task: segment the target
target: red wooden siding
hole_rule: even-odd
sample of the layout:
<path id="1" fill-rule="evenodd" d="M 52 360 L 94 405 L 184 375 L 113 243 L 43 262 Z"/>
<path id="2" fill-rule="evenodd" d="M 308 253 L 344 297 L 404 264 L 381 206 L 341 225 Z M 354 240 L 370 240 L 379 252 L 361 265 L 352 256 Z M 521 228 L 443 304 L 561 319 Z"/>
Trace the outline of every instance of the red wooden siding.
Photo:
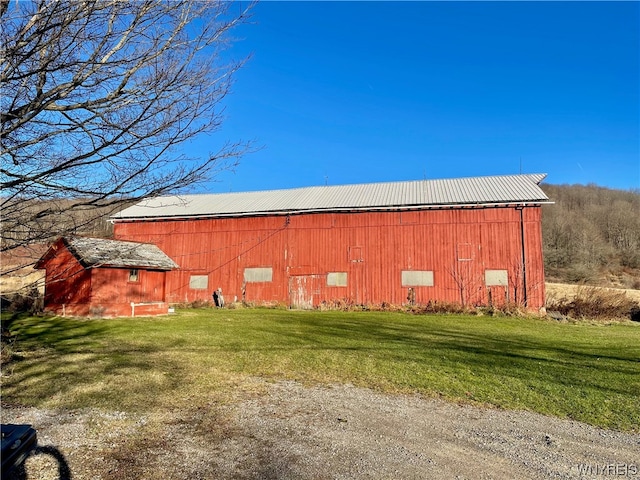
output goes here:
<path id="1" fill-rule="evenodd" d="M 540 207 L 526 207 L 521 210 L 511 207 L 459 208 L 396 212 L 360 212 L 200 219 L 144 221 L 117 221 L 114 234 L 118 239 L 154 243 L 181 267 L 178 271 L 168 272 L 166 297 L 169 302 L 188 302 L 201 299 L 210 300 L 213 289 L 222 288 L 226 301 L 240 300 L 308 305 L 333 300 L 345 300 L 365 304 L 406 304 L 410 286 L 402 285 L 402 271 L 433 272 L 433 286 L 413 286 L 416 303 L 425 303 L 431 300 L 472 304 L 503 303 L 507 300 L 524 302 L 522 258 L 524 241 L 527 306 L 536 309 L 544 305 L 544 285 Z M 245 268 L 272 268 L 272 281 L 244 282 Z M 507 270 L 508 286 L 485 286 L 485 270 Z M 208 284 L 205 290 L 190 288 L 191 275 L 207 276 Z M 346 272 L 346 285 L 327 285 L 327 278 L 342 278 Z"/>
<path id="2" fill-rule="evenodd" d="M 66 313 L 65 305 L 82 305 L 89 304 L 91 296 L 91 272 L 85 269 L 69 251 L 58 244 L 55 252 L 48 256 L 46 261 L 45 288 L 44 304 L 48 309 L 57 313 Z M 73 287 L 69 288 L 71 283 Z"/>
<path id="3" fill-rule="evenodd" d="M 164 292 L 165 272 L 138 269 L 138 280 L 134 282 L 129 281 L 130 270 L 126 268 L 93 268 L 92 273 L 92 293 L 91 304 L 95 314 L 102 316 L 130 316 L 148 314 L 167 313 L 168 307 L 164 300 Z M 133 310 L 130 303 L 134 303 Z"/>
<path id="4" fill-rule="evenodd" d="M 166 314 L 169 308 L 165 298 L 165 271 L 159 271 L 138 269 L 138 280 L 134 282 L 129 281 L 130 269 L 102 267 L 85 269 L 61 242 L 57 242 L 42 261 L 42 267 L 46 269 L 45 300 L 45 309 L 58 315 L 75 316 L 96 316 L 105 317 Z M 134 303 L 133 310 L 130 303 Z"/>

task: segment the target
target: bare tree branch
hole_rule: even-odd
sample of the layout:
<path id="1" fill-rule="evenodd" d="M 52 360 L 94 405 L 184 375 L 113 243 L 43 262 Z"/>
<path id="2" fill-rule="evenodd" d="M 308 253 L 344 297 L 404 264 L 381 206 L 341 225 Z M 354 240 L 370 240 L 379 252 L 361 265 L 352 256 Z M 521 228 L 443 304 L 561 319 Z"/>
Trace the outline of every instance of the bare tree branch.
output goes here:
<path id="1" fill-rule="evenodd" d="M 0 132 L 2 233 L 0 251 L 79 232 L 107 210 L 114 211 L 123 203 L 187 189 L 227 168 L 232 168 L 249 147 L 249 143 L 220 141 L 207 158 L 189 158 L 178 147 L 200 134 L 217 132 L 223 122 L 223 100 L 229 92 L 233 76 L 245 61 L 231 61 L 224 51 L 230 42 L 229 31 L 247 20 L 251 5 L 209 0 L 142 0 L 134 2 L 103 0 L 10 2 L 0 0 L 0 89 Z M 59 221 L 80 210 L 84 214 L 81 222 Z"/>

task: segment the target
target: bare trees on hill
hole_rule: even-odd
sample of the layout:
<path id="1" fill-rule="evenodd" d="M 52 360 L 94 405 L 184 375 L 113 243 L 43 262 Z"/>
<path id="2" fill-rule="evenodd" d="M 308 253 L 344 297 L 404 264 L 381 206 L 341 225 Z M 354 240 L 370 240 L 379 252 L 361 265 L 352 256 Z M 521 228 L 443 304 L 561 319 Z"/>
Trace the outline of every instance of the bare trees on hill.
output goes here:
<path id="1" fill-rule="evenodd" d="M 548 278 L 570 282 L 592 282 L 604 276 L 617 277 L 622 286 L 640 288 L 640 204 L 640 192 L 615 190 L 589 185 L 545 185 L 541 187 L 555 204 L 543 207 L 543 236 L 546 274 Z"/>
<path id="2" fill-rule="evenodd" d="M 105 0 L 76 2 L 62 1 L 11 2 L 0 0 L 1 165 L 0 170 L 2 229 L 0 252 L 50 239 L 52 234 L 61 235 L 92 227 L 94 222 L 128 202 L 183 189 L 231 165 L 246 149 L 246 144 L 218 141 L 206 158 L 187 158 L 178 147 L 200 134 L 214 132 L 221 126 L 222 101 L 228 92 L 233 74 L 242 65 L 223 56 L 230 29 L 246 19 L 247 9 L 239 3 L 208 0 L 134 1 Z"/>

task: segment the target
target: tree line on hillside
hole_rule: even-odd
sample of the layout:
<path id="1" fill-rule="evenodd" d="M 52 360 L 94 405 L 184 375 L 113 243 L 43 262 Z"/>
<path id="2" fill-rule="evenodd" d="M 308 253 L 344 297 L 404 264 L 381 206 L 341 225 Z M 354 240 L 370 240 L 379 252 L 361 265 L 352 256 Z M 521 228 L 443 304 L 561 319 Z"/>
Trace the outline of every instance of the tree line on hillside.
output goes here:
<path id="1" fill-rule="evenodd" d="M 548 280 L 572 283 L 603 284 L 640 289 L 640 213 L 640 190 L 627 191 L 610 189 L 591 185 L 560 185 L 542 184 L 542 189 L 555 204 L 543 206 L 542 227 L 546 275 Z"/>

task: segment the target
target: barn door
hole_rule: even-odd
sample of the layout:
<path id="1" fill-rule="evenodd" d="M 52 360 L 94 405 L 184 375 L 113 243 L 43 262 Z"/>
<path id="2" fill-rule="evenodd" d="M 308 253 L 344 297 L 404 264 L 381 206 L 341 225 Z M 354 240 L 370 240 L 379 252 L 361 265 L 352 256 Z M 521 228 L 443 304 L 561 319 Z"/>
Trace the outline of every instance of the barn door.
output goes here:
<path id="1" fill-rule="evenodd" d="M 289 290 L 290 304 L 292 308 L 307 309 L 311 309 L 320 302 L 322 291 L 322 287 L 325 282 L 325 275 L 296 275 L 289 278 Z"/>

